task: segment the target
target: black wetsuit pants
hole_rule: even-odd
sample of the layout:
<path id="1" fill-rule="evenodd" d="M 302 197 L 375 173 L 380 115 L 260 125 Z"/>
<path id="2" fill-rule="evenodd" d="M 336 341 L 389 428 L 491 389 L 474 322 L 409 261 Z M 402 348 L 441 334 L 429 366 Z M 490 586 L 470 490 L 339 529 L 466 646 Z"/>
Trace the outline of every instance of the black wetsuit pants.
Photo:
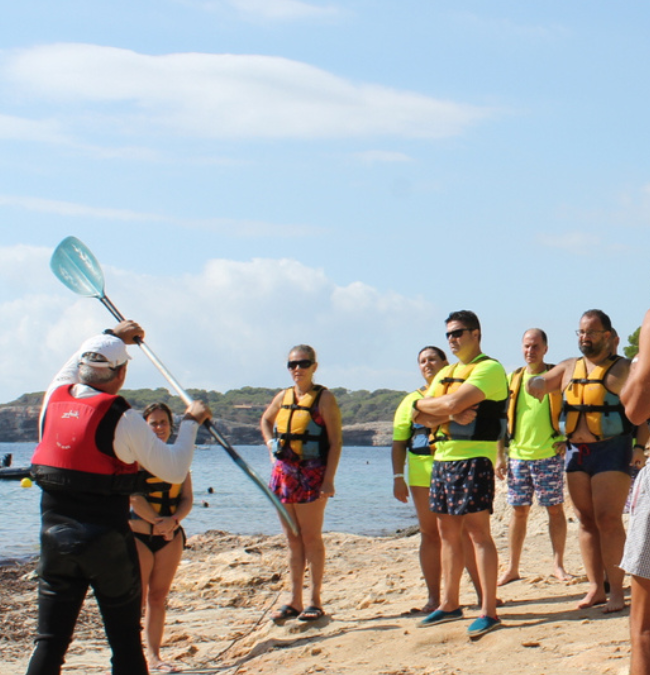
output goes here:
<path id="1" fill-rule="evenodd" d="M 26 675 L 59 675 L 81 607 L 89 587 L 93 589 L 103 620 L 106 634 L 112 651 L 112 675 L 148 675 L 148 670 L 141 640 L 141 581 L 136 547 L 131 531 L 86 522 L 50 513 L 44 519 L 41 534 L 41 557 L 39 567 L 39 610 L 36 646 Z"/>

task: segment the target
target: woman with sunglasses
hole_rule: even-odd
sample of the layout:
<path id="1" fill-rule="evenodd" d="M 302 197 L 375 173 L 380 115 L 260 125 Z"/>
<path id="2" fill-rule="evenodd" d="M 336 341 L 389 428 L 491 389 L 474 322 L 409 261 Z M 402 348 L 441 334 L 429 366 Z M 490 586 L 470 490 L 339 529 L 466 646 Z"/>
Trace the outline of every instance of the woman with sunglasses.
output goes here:
<path id="1" fill-rule="evenodd" d="M 273 468 L 269 486 L 287 509 L 298 529 L 297 536 L 281 521 L 288 542 L 291 591 L 290 600 L 271 616 L 276 622 L 295 617 L 303 621 L 314 621 L 324 616 L 321 598 L 321 590 L 325 560 L 325 550 L 322 534 L 325 507 L 329 498 L 335 495 L 334 478 L 338 466 L 342 445 L 341 417 L 335 397 L 328 389 L 314 383 L 313 378 L 318 366 L 315 351 L 309 345 L 298 345 L 290 350 L 287 366 L 294 385 L 275 396 L 261 418 L 261 431 L 270 453 Z M 310 598 L 307 607 L 303 606 L 303 583 L 307 564 L 310 569 Z"/>
<path id="2" fill-rule="evenodd" d="M 148 662 L 150 671 L 163 672 L 179 672 L 180 668 L 161 659 L 160 651 L 164 630 L 167 597 L 180 562 L 185 540 L 185 533 L 179 523 L 190 513 L 194 501 L 190 473 L 181 484 L 168 484 L 152 476 L 147 481 L 159 486 L 158 490 L 146 496 L 138 495 L 131 497 L 132 518 L 130 524 L 135 536 L 141 572 L 143 605 L 145 609 L 145 630 Z M 166 403 L 152 403 L 144 410 L 143 417 L 159 439 L 168 442 L 173 430 L 173 415 Z"/>

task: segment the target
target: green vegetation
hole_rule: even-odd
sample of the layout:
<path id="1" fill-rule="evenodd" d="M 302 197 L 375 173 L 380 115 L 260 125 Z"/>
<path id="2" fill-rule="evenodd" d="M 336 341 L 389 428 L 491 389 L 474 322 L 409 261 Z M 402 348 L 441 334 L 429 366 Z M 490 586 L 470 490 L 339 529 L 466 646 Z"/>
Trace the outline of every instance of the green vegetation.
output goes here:
<path id="1" fill-rule="evenodd" d="M 628 336 L 628 340 L 629 344 L 625 346 L 623 350 L 626 357 L 632 359 L 637 355 L 639 348 L 639 342 L 640 326 L 634 333 Z"/>
<path id="2" fill-rule="evenodd" d="M 223 394 L 219 392 L 199 389 L 188 389 L 188 395 L 207 402 L 214 414 L 215 418 L 241 423 L 257 424 L 264 410 L 280 389 L 245 387 L 240 389 L 231 390 Z M 332 388 L 332 392 L 336 397 L 341 409 L 343 424 L 350 424 L 383 421 L 392 421 L 396 407 L 407 392 L 381 389 L 372 392 L 365 390 L 352 391 L 342 388 Z M 181 414 L 186 408 L 179 397 L 171 395 L 166 388 L 153 389 L 122 390 L 122 394 L 135 409 L 142 410 L 152 402 L 161 401 L 167 403 L 174 412 Z M 19 399 L 7 405 L 21 406 L 32 405 L 41 406 L 43 392 L 23 394 Z"/>

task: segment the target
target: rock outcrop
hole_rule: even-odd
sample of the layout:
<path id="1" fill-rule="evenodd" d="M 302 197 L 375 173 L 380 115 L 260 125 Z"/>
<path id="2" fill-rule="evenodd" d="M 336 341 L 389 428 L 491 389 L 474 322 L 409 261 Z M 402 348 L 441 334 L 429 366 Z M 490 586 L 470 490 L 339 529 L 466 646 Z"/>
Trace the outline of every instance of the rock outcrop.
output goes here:
<path id="1" fill-rule="evenodd" d="M 40 411 L 40 406 L 0 406 L 0 442 L 35 442 L 38 438 L 38 419 Z"/>

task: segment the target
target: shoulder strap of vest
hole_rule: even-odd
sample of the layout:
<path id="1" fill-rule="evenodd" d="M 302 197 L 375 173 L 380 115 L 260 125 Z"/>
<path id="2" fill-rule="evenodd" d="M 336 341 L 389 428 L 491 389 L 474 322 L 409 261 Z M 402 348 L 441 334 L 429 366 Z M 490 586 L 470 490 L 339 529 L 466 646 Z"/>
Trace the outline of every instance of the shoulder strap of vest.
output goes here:
<path id="1" fill-rule="evenodd" d="M 510 380 L 510 385 L 511 399 L 516 400 L 520 391 L 523 380 L 524 373 L 526 366 L 521 366 L 512 372 L 512 376 Z M 544 369 L 540 374 L 547 372 L 554 368 L 556 364 L 548 364 L 544 363 L 543 365 Z"/>
<path id="2" fill-rule="evenodd" d="M 323 385 L 313 385 L 312 391 L 317 392 L 309 406 L 300 405 L 297 401 L 295 390 L 293 387 L 287 389 L 282 401 L 281 408 L 295 410 L 310 410 L 315 407 L 316 407 L 325 388 Z"/>
<path id="3" fill-rule="evenodd" d="M 117 396 L 111 406 L 98 425 L 96 435 L 96 444 L 98 449 L 103 453 L 114 458 L 115 454 L 113 447 L 114 436 L 116 427 L 121 417 L 130 406 L 126 400 L 121 396 Z"/>
<path id="4" fill-rule="evenodd" d="M 584 384 L 588 382 L 587 375 L 586 363 L 584 357 L 581 357 L 576 360 L 570 382 L 573 383 L 579 383 Z"/>
<path id="5" fill-rule="evenodd" d="M 517 401 L 523 379 L 524 367 L 521 367 L 512 372 L 509 384 L 509 396 L 507 420 L 507 442 L 514 437 L 516 424 L 516 409 Z"/>
<path id="6" fill-rule="evenodd" d="M 591 374 L 587 374 L 586 362 L 584 357 L 581 357 L 576 363 L 571 381 L 581 384 L 594 383 L 598 382 L 603 383 L 608 372 L 622 357 L 619 355 L 614 355 L 610 354 L 602 363 L 594 368 Z M 599 379 L 589 377 L 596 369 L 601 369 L 602 373 Z M 582 372 L 581 376 L 577 378 L 578 364 L 580 364 Z"/>
<path id="7" fill-rule="evenodd" d="M 523 366 L 513 371 L 512 376 L 510 380 L 510 387 L 511 396 L 516 399 L 520 390 L 521 384 L 523 380 L 524 366 Z"/>
<path id="8" fill-rule="evenodd" d="M 460 381 L 458 379 L 453 377 L 454 372 L 459 364 L 459 362 L 456 362 L 448 367 L 448 370 L 444 377 L 439 380 L 439 384 L 449 384 L 456 381 Z"/>

